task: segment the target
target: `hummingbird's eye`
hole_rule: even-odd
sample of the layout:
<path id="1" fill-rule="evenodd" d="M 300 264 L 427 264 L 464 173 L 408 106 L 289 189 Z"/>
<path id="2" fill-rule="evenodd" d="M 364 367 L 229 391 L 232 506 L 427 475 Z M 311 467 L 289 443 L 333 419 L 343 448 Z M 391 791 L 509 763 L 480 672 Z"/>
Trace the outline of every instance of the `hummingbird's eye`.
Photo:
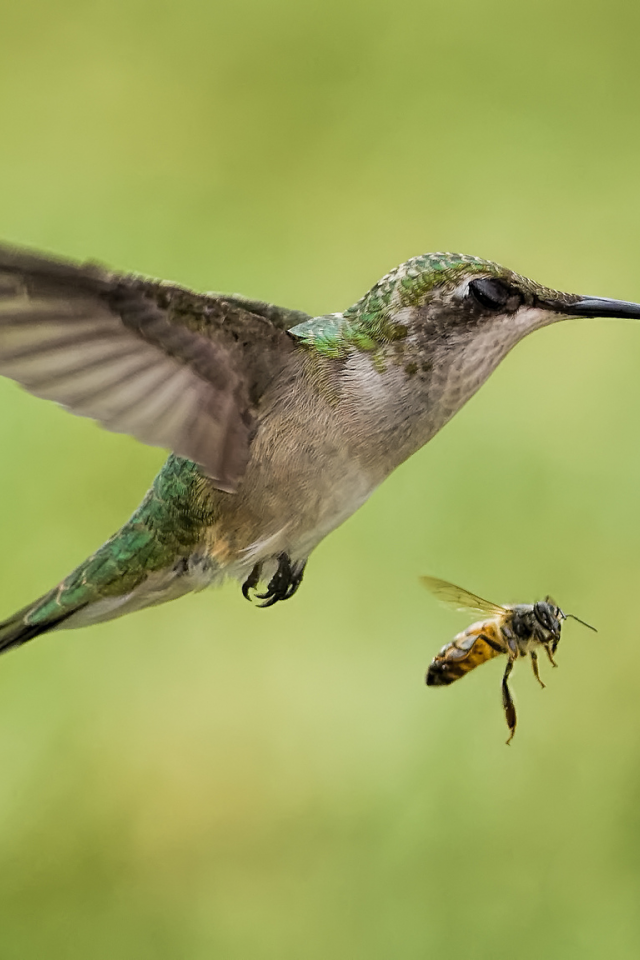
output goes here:
<path id="1" fill-rule="evenodd" d="M 469 293 L 483 308 L 492 310 L 513 312 L 520 306 L 522 299 L 519 292 L 509 287 L 501 281 L 493 278 L 483 278 L 472 280 L 469 284 Z"/>

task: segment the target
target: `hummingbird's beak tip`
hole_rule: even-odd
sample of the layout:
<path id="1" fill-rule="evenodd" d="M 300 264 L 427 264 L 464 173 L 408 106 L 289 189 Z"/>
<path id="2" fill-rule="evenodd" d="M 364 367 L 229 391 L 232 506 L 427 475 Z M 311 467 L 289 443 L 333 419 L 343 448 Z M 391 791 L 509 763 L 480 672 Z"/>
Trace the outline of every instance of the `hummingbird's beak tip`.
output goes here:
<path id="1" fill-rule="evenodd" d="M 605 298 L 589 297 L 577 297 L 573 302 L 559 301 L 554 304 L 553 309 L 566 316 L 571 316 L 586 318 L 590 317 L 634 319 L 640 319 L 640 304 L 636 303 Z"/>

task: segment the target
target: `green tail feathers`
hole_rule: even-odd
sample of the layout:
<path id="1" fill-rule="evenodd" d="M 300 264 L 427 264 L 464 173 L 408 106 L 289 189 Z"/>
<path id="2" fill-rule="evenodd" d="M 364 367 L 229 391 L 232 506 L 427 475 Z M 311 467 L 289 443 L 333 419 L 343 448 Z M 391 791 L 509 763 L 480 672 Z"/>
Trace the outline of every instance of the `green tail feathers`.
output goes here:
<path id="1" fill-rule="evenodd" d="M 48 597 L 44 597 L 38 602 L 22 609 L 11 617 L 0 624 L 0 653 L 21 645 L 42 633 L 48 632 L 61 624 L 84 606 L 58 613 L 58 616 L 52 616 L 47 619 L 41 618 L 33 623 L 29 618 L 31 614 L 39 610 Z"/>
<path id="2" fill-rule="evenodd" d="M 170 455 L 140 506 L 123 527 L 56 587 L 0 624 L 0 652 L 16 647 L 41 634 L 63 626 L 78 614 L 77 621 L 69 626 L 109 619 L 120 614 L 164 599 L 156 593 L 133 606 L 128 602 L 134 593 L 144 593 L 146 580 L 158 580 L 163 571 L 172 571 L 181 558 L 188 558 L 202 539 L 203 531 L 213 518 L 207 496 L 208 485 L 196 463 Z"/>

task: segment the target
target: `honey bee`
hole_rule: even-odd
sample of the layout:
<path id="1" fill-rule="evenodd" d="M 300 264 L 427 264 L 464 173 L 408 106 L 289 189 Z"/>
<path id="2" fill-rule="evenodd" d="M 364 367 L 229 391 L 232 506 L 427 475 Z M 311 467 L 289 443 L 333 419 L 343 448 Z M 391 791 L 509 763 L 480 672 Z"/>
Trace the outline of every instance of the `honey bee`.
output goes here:
<path id="1" fill-rule="evenodd" d="M 544 684 L 539 675 L 537 649 L 543 648 L 551 664 L 556 667 L 554 656 L 560 640 L 562 621 L 571 617 L 597 633 L 595 628 L 571 614 L 567 614 L 549 597 L 533 604 L 498 605 L 483 599 L 451 583 L 436 578 L 424 576 L 420 580 L 436 597 L 455 608 L 485 615 L 488 619 L 475 622 L 444 646 L 431 662 L 426 675 L 426 684 L 431 687 L 448 685 L 490 659 L 505 653 L 508 659 L 502 680 L 502 702 L 510 735 L 506 743 L 510 744 L 516 729 L 516 711 L 508 683 L 515 661 L 520 657 L 530 656 L 534 676 L 544 689 Z"/>

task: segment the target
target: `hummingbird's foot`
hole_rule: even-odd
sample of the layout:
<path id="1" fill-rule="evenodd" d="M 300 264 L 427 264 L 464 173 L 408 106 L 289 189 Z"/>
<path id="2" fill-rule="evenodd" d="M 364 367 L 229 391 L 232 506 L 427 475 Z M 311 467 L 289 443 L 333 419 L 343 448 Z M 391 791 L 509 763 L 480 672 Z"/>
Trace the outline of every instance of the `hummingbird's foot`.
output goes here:
<path id="1" fill-rule="evenodd" d="M 257 605 L 261 607 L 269 607 L 281 600 L 286 600 L 293 596 L 302 581 L 306 562 L 302 561 L 292 564 L 289 556 L 285 553 L 280 553 L 278 557 L 278 568 L 269 582 L 266 592 L 262 594 L 255 593 L 253 598 L 249 592 L 255 590 L 260 578 L 262 563 L 256 564 L 242 587 L 242 592 L 246 599 L 256 599 L 265 601 Z"/>
<path id="2" fill-rule="evenodd" d="M 262 567 L 262 563 L 257 563 L 253 568 L 249 575 L 242 585 L 242 593 L 246 600 L 252 602 L 250 591 L 254 591 L 258 584 Z"/>

